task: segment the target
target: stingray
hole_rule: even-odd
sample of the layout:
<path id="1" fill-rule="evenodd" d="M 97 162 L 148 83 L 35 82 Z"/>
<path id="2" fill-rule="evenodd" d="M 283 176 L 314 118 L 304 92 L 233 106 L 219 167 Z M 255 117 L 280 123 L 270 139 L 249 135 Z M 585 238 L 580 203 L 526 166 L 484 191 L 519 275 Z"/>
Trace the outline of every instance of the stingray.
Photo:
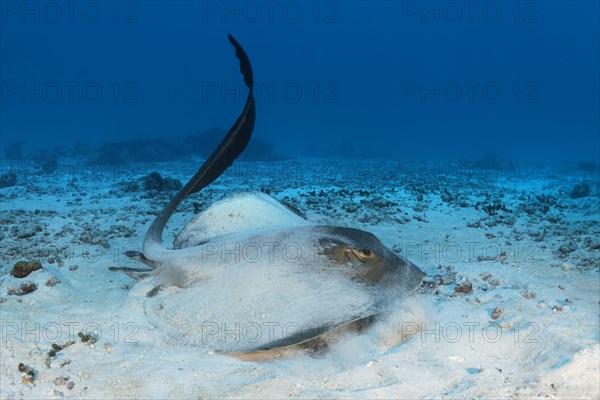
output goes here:
<path id="1" fill-rule="evenodd" d="M 151 323 L 167 332 L 176 343 L 198 345 L 245 360 L 271 359 L 300 351 L 318 355 L 347 332 L 362 332 L 385 314 L 393 302 L 408 295 L 420 286 L 425 275 L 417 266 L 391 251 L 372 233 L 348 227 L 318 224 L 309 220 L 300 212 L 266 194 L 258 192 L 241 193 L 219 201 L 197 215 L 180 231 L 170 249 L 163 244 L 162 236 L 165 225 L 180 203 L 190 195 L 203 189 L 219 177 L 245 149 L 253 132 L 256 113 L 253 92 L 253 75 L 249 58 L 238 42 L 229 34 L 229 41 L 234 46 L 248 94 L 243 110 L 220 144 L 199 169 L 157 216 L 147 231 L 141 252 L 131 251 L 127 255 L 145 264 L 145 268 L 111 267 L 138 280 L 131 293 L 144 299 L 145 312 Z"/>

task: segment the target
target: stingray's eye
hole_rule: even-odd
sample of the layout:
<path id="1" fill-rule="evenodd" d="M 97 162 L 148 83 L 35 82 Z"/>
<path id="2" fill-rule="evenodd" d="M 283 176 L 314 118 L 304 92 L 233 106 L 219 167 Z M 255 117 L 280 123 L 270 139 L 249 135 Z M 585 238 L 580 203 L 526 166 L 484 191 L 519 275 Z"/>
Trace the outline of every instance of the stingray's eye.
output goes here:
<path id="1" fill-rule="evenodd" d="M 352 251 L 357 258 L 362 261 L 367 261 L 373 259 L 375 256 L 375 254 L 371 249 L 367 248 L 362 248 L 360 249 L 353 249 Z"/>

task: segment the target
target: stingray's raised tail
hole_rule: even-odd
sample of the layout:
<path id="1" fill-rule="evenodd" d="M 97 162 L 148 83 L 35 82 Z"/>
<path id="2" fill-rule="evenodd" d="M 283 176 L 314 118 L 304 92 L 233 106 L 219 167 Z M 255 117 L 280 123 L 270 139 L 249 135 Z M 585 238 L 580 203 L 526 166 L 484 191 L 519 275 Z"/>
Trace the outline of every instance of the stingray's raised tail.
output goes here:
<path id="1" fill-rule="evenodd" d="M 145 257 L 151 260 L 155 260 L 156 250 L 163 249 L 162 242 L 162 234 L 166 223 L 177 207 L 187 196 L 198 191 L 207 186 L 219 177 L 245 149 L 250 139 L 254 128 L 255 118 L 255 103 L 253 95 L 253 76 L 250 61 L 242 47 L 232 36 L 228 35 L 229 39 L 236 51 L 236 55 L 240 62 L 240 69 L 249 90 L 244 109 L 220 144 L 195 174 L 165 207 L 153 222 L 147 232 L 143 246 L 143 252 Z"/>

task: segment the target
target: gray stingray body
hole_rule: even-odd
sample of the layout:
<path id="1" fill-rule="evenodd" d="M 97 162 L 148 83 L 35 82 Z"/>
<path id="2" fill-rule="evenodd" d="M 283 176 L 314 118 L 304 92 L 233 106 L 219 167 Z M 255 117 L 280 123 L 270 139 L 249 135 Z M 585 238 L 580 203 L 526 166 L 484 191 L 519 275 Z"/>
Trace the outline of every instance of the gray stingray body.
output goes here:
<path id="1" fill-rule="evenodd" d="M 146 314 L 154 325 L 167 331 L 177 342 L 203 346 L 246 359 L 272 358 L 296 350 L 309 350 L 323 347 L 331 333 L 349 330 L 361 331 L 386 310 L 392 302 L 409 294 L 419 287 L 425 274 L 415 265 L 393 253 L 372 234 L 358 229 L 314 224 L 269 196 L 261 193 L 244 193 L 216 203 L 190 221 L 175 240 L 172 250 L 162 244 L 162 232 L 167 221 L 182 200 L 214 181 L 244 149 L 253 130 L 255 113 L 252 91 L 253 80 L 249 60 L 241 47 L 230 35 L 230 40 L 236 49 L 244 79 L 250 90 L 243 112 L 221 144 L 194 176 L 156 218 L 149 229 L 144 242 L 143 253 L 131 252 L 130 256 L 148 265 L 151 269 L 113 268 L 140 280 L 131 291 L 145 298 Z"/>

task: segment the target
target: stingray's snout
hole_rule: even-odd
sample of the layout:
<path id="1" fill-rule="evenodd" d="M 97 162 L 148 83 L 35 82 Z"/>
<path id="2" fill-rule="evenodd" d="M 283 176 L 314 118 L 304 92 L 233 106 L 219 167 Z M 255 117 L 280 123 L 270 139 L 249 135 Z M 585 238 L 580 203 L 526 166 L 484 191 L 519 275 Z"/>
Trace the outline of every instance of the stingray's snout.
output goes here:
<path id="1" fill-rule="evenodd" d="M 397 256 L 400 260 L 403 278 L 402 280 L 402 284 L 407 292 L 412 292 L 419 288 L 422 284 L 423 280 L 427 274 L 423 271 L 416 265 L 410 261 L 401 257 Z"/>

